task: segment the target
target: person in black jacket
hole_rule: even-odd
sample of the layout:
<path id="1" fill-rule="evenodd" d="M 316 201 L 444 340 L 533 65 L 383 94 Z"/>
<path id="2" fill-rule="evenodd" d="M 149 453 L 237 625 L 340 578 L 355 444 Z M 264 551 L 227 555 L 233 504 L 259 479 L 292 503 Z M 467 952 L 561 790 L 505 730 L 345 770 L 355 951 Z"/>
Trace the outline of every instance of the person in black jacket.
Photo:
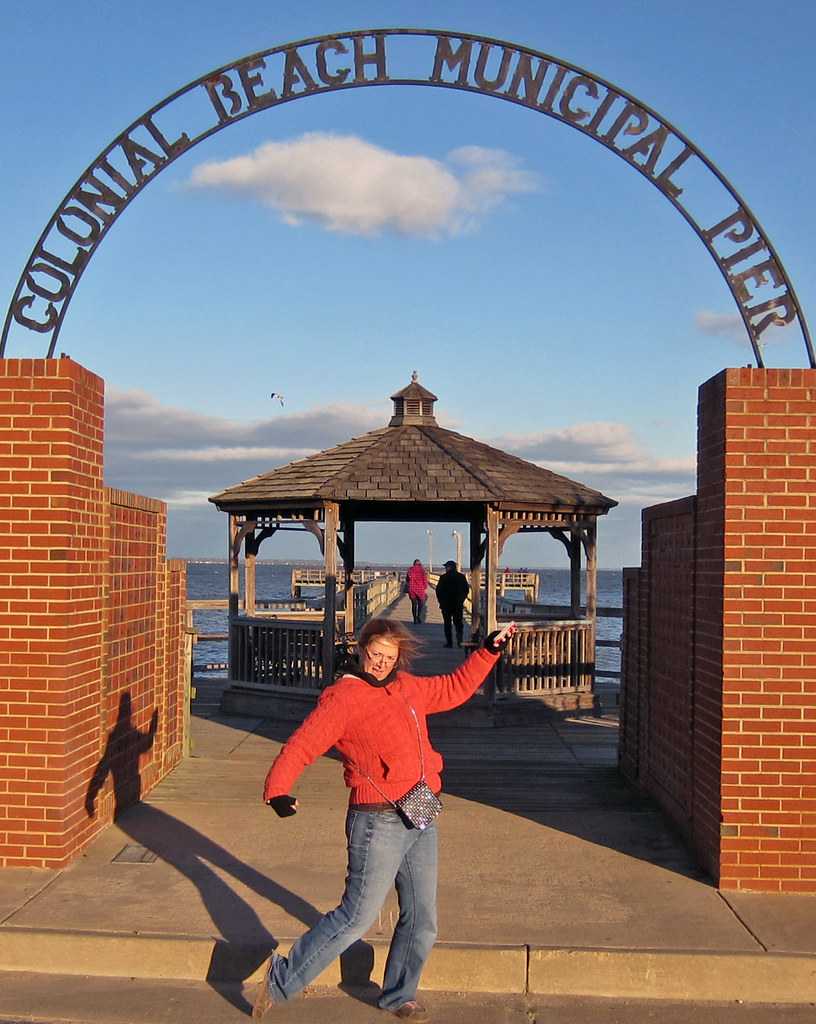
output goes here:
<path id="1" fill-rule="evenodd" d="M 461 646 L 463 638 L 463 607 L 470 590 L 469 584 L 465 575 L 458 571 L 457 563 L 451 560 L 444 563 L 445 573 L 437 580 L 436 593 L 443 619 L 446 642 L 445 647 L 452 647 L 452 640 L 453 628 L 456 633 L 457 645 Z"/>

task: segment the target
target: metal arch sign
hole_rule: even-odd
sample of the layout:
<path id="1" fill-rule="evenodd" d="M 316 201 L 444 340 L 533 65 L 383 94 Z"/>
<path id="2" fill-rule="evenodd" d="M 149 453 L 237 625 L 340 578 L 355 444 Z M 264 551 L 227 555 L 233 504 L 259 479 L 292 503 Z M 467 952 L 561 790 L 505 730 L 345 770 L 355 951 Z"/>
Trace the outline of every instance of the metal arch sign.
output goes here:
<path id="1" fill-rule="evenodd" d="M 27 263 L 7 313 L 0 345 L 1 357 L 13 331 L 49 337 L 47 356 L 51 357 L 72 294 L 94 251 L 124 208 L 168 164 L 210 135 L 245 117 L 292 100 L 329 91 L 367 86 L 418 85 L 457 89 L 503 99 L 553 117 L 605 145 L 651 181 L 692 226 L 716 262 L 739 308 L 758 366 L 763 366 L 761 337 L 770 326 L 798 325 L 812 368 L 816 363 L 805 319 L 781 261 L 746 204 L 705 156 L 667 121 L 623 91 L 577 67 L 543 53 L 487 37 L 422 29 L 376 29 L 317 37 L 259 52 L 205 75 L 150 109 L 114 140 L 85 171 L 53 214 Z"/>

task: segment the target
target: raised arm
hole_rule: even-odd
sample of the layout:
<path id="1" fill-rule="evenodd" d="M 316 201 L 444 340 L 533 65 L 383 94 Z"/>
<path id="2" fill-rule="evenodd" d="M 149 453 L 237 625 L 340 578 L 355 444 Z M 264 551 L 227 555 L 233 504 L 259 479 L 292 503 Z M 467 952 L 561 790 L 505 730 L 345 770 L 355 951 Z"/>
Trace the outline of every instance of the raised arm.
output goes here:
<path id="1" fill-rule="evenodd" d="M 483 646 L 472 653 L 453 674 L 422 678 L 422 691 L 425 697 L 427 713 L 435 713 L 452 709 L 464 703 L 479 687 L 496 663 L 515 629 L 515 624 L 513 623 L 502 631 L 495 631 L 486 638 Z"/>

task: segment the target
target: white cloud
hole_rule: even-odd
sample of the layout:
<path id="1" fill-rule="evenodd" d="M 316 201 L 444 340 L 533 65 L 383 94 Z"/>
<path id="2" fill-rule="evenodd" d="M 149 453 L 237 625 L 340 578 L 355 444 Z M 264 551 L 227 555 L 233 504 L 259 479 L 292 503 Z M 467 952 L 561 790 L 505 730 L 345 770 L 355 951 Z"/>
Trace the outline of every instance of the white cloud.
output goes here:
<path id="1" fill-rule="evenodd" d="M 517 159 L 505 151 L 474 146 L 455 149 L 444 162 L 422 156 L 407 156 L 394 153 L 356 136 L 343 136 L 313 131 L 290 141 L 265 143 L 250 154 L 224 161 L 207 163 L 195 168 L 187 184 L 192 187 L 220 189 L 252 197 L 277 210 L 288 224 L 313 222 L 333 231 L 361 235 L 377 235 L 383 231 L 433 238 L 475 228 L 481 218 L 511 194 L 537 190 L 537 176 L 521 168 Z"/>
<path id="2" fill-rule="evenodd" d="M 701 310 L 694 314 L 694 329 L 699 333 L 735 341 L 742 347 L 750 347 L 750 340 L 741 316 L 737 314 L 717 314 L 707 310 Z"/>
<path id="3" fill-rule="evenodd" d="M 254 459 L 265 460 L 274 466 L 301 458 L 313 453 L 314 449 L 281 448 L 246 445 L 242 446 L 221 447 L 215 446 L 200 448 L 148 448 L 134 453 L 133 458 L 173 462 L 193 461 L 198 462 L 211 462 L 230 461 L 240 459 Z"/>
<path id="4" fill-rule="evenodd" d="M 208 499 L 210 496 L 210 491 L 194 490 L 180 490 L 170 497 L 165 499 L 170 509 L 177 510 L 199 510 L 203 508 L 208 508 Z"/>
<path id="5" fill-rule="evenodd" d="M 593 462 L 546 460 L 546 468 L 563 475 L 579 476 L 588 473 L 609 475 L 650 476 L 683 476 L 696 473 L 696 460 L 693 455 L 680 459 L 658 459 L 645 454 L 640 460 L 613 462 L 591 461 Z"/>
<path id="6" fill-rule="evenodd" d="M 740 314 L 717 314 L 703 309 L 694 315 L 694 329 L 699 333 L 734 341 L 741 348 L 752 349 L 750 338 Z M 799 330 L 795 324 L 775 325 L 763 332 L 757 346 L 762 350 L 769 346 L 776 347 L 792 340 L 798 340 Z"/>
<path id="7" fill-rule="evenodd" d="M 642 506 L 682 497 L 696 491 L 696 458 L 693 454 L 677 458 L 657 458 L 637 443 L 630 427 L 617 422 L 590 422 L 575 424 L 565 428 L 525 435 L 512 434 L 490 439 L 490 444 L 601 491 L 621 503 L 636 503 Z"/>
<path id="8" fill-rule="evenodd" d="M 635 445 L 631 428 L 619 423 L 602 421 L 577 423 L 567 427 L 525 435 L 509 434 L 493 439 L 490 443 L 532 461 L 543 459 L 554 461 L 567 461 L 586 460 L 587 453 L 593 453 L 592 462 L 615 460 L 629 462 L 642 456 L 642 450 Z"/>

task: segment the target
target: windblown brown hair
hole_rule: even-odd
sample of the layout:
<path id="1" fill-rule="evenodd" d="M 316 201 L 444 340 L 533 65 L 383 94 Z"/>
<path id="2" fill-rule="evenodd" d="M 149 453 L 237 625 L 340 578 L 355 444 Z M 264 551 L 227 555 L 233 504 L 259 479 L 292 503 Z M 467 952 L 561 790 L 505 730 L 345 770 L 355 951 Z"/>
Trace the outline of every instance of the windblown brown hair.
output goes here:
<path id="1" fill-rule="evenodd" d="M 373 618 L 364 625 L 357 642 L 360 651 L 374 640 L 379 638 L 395 644 L 399 650 L 396 667 L 401 668 L 407 668 L 419 649 L 421 643 L 407 629 L 401 621 L 388 618 Z"/>

